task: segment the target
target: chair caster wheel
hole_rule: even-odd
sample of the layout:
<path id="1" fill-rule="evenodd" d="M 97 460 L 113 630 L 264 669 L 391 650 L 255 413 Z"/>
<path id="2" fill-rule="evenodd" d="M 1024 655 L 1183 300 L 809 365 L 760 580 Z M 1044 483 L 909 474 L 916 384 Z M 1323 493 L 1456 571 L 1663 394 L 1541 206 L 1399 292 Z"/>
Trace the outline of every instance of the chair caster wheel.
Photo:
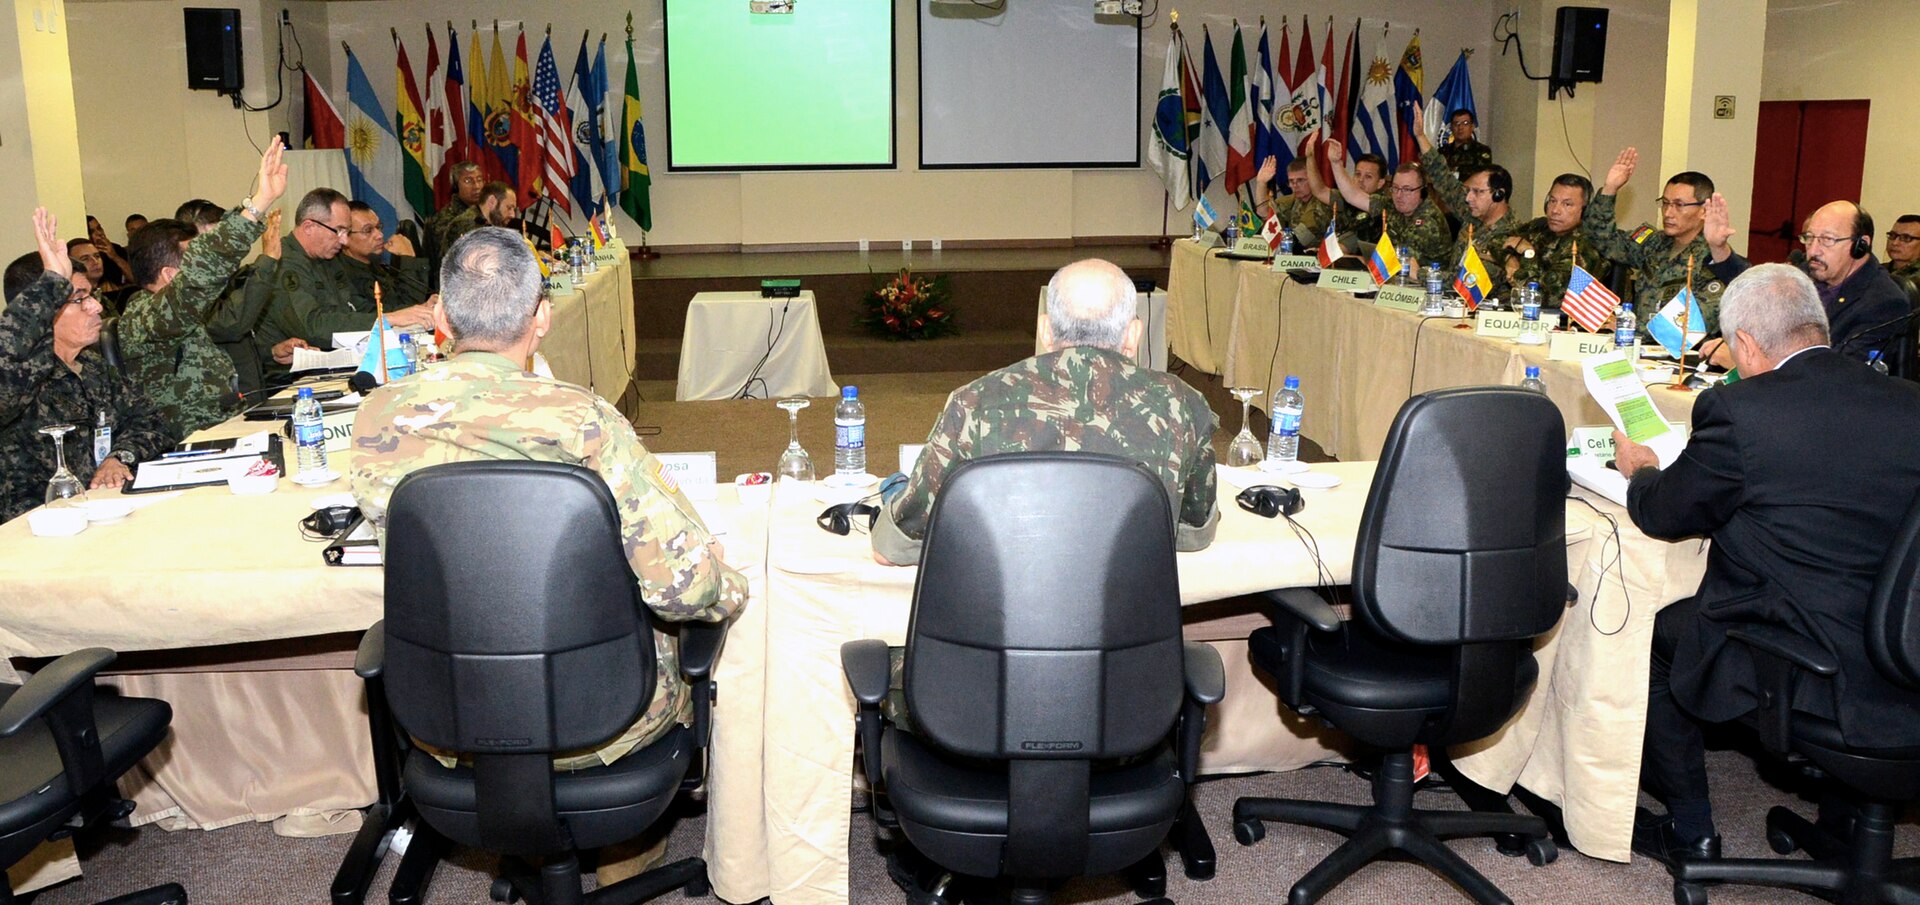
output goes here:
<path id="1" fill-rule="evenodd" d="M 1542 837 L 1530 840 L 1526 845 L 1525 854 L 1529 863 L 1536 867 L 1544 866 L 1557 860 L 1558 852 L 1556 844 L 1549 838 Z"/>
<path id="2" fill-rule="evenodd" d="M 1254 818 L 1246 818 L 1234 822 L 1234 835 L 1239 844 L 1246 846 L 1251 846 L 1263 839 L 1266 834 L 1264 824 L 1261 820 Z"/>
<path id="3" fill-rule="evenodd" d="M 707 877 L 703 875 L 690 880 L 683 888 L 684 895 L 688 898 L 703 898 L 711 895 L 711 887 Z"/>
<path id="4" fill-rule="evenodd" d="M 1800 822 L 1798 816 L 1786 808 L 1777 806 L 1769 810 L 1765 821 L 1766 829 L 1766 836 L 1769 846 L 1776 854 L 1783 855 L 1791 854 L 1799 848 L 1799 843 L 1785 827 L 1790 822 Z"/>
<path id="5" fill-rule="evenodd" d="M 489 897 L 492 901 L 502 903 L 512 903 L 518 901 L 519 897 L 511 881 L 504 877 L 494 879 L 489 890 Z"/>
<path id="6" fill-rule="evenodd" d="M 1496 851 L 1503 856 L 1516 858 L 1527 854 L 1527 840 L 1519 834 L 1507 833 L 1494 835 Z"/>
<path id="7" fill-rule="evenodd" d="M 1708 897 L 1705 887 L 1699 884 L 1675 882 L 1673 896 L 1676 905 L 1707 905 Z"/>

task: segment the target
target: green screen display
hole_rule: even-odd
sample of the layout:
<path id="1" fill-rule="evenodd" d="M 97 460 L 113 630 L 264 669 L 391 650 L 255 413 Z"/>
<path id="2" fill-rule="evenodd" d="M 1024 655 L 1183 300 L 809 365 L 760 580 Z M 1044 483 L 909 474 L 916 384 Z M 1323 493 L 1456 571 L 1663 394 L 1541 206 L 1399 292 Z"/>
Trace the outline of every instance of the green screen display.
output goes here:
<path id="1" fill-rule="evenodd" d="M 791 13 L 755 14 L 746 0 L 666 0 L 666 42 L 670 169 L 719 169 L 843 167 L 888 167 L 894 165 L 894 12 L 889 0 L 797 0 Z"/>

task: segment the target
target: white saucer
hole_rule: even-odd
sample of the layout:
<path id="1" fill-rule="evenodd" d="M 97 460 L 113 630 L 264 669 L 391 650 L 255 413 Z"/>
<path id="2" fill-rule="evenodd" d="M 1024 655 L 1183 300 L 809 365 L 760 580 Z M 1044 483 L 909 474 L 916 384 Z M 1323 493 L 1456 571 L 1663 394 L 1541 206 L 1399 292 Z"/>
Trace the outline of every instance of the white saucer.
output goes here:
<path id="1" fill-rule="evenodd" d="M 132 513 L 134 507 L 128 502 L 118 499 L 102 499 L 100 500 L 90 500 L 79 504 L 79 508 L 84 511 L 89 522 L 97 524 L 113 523 L 124 519 Z"/>
<path id="2" fill-rule="evenodd" d="M 1297 460 L 1289 463 L 1279 463 L 1272 460 L 1264 460 L 1256 466 L 1260 471 L 1272 474 L 1289 475 L 1307 471 L 1310 466 Z"/>
<path id="3" fill-rule="evenodd" d="M 309 487 L 321 486 L 332 482 L 340 477 L 338 473 L 329 468 L 319 472 L 301 472 L 290 478 L 294 483 Z"/>
<path id="4" fill-rule="evenodd" d="M 1303 471 L 1289 476 L 1288 480 L 1297 487 L 1304 489 L 1329 489 L 1337 486 L 1343 482 L 1340 477 L 1328 473 L 1311 471 Z"/>

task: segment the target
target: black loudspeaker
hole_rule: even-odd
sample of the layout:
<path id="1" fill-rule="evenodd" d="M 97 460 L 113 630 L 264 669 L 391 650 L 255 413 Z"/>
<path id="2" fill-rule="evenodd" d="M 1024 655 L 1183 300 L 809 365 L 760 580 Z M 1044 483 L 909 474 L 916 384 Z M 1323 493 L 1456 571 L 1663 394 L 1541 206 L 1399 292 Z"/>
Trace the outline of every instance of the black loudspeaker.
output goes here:
<path id="1" fill-rule="evenodd" d="M 1580 82 L 1602 82 L 1609 10 L 1604 8 L 1562 6 L 1557 11 L 1552 73 L 1549 77 L 1549 97 L 1554 97 L 1558 89 L 1566 88 L 1571 95 L 1573 85 Z"/>
<path id="2" fill-rule="evenodd" d="M 214 90 L 222 94 L 237 94 L 242 88 L 240 14 L 238 9 L 206 8 L 185 8 L 184 13 L 188 79 L 188 88 L 199 90 Z"/>

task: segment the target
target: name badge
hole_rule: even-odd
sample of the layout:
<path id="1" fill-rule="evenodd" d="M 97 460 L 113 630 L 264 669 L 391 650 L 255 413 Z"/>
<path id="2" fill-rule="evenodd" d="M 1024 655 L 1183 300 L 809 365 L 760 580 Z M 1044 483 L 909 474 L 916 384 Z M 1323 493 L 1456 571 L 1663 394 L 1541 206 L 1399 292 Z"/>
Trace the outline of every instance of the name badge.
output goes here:
<path id="1" fill-rule="evenodd" d="M 717 495 L 717 457 L 715 452 L 696 452 L 690 453 L 656 454 L 661 466 L 660 476 L 677 486 L 690 500 L 714 500 Z"/>
<path id="2" fill-rule="evenodd" d="M 1615 349 L 1612 334 L 1593 334 L 1582 332 L 1554 332 L 1549 335 L 1548 361 L 1579 361 L 1594 355 L 1612 353 Z"/>
<path id="3" fill-rule="evenodd" d="M 1374 301 L 1375 306 L 1413 313 L 1418 312 L 1425 303 L 1426 295 L 1425 290 L 1404 286 L 1381 286 Z"/>
<path id="4" fill-rule="evenodd" d="M 1258 235 L 1240 237 L 1236 242 L 1233 249 L 1234 253 L 1240 255 L 1268 257 L 1272 254 L 1273 249 L 1264 238 Z"/>
<path id="5" fill-rule="evenodd" d="M 323 409 L 322 422 L 324 433 L 324 448 L 329 454 L 343 451 L 349 448 L 353 434 L 353 425 L 356 413 L 355 409 L 348 409 L 328 412 Z"/>
<path id="6" fill-rule="evenodd" d="M 1275 255 L 1272 260 L 1272 270 L 1281 272 L 1299 269 L 1313 270 L 1319 267 L 1318 259 L 1314 256 L 1295 254 L 1291 255 Z"/>
<path id="7" fill-rule="evenodd" d="M 1523 319 L 1519 313 L 1515 312 L 1481 310 L 1475 314 L 1475 335 L 1499 338 L 1512 338 L 1518 336 L 1522 329 Z"/>
<path id="8" fill-rule="evenodd" d="M 1364 271 L 1338 270 L 1327 269 L 1321 271 L 1316 286 L 1323 288 L 1352 293 L 1373 291 L 1376 287 L 1370 274 Z"/>

